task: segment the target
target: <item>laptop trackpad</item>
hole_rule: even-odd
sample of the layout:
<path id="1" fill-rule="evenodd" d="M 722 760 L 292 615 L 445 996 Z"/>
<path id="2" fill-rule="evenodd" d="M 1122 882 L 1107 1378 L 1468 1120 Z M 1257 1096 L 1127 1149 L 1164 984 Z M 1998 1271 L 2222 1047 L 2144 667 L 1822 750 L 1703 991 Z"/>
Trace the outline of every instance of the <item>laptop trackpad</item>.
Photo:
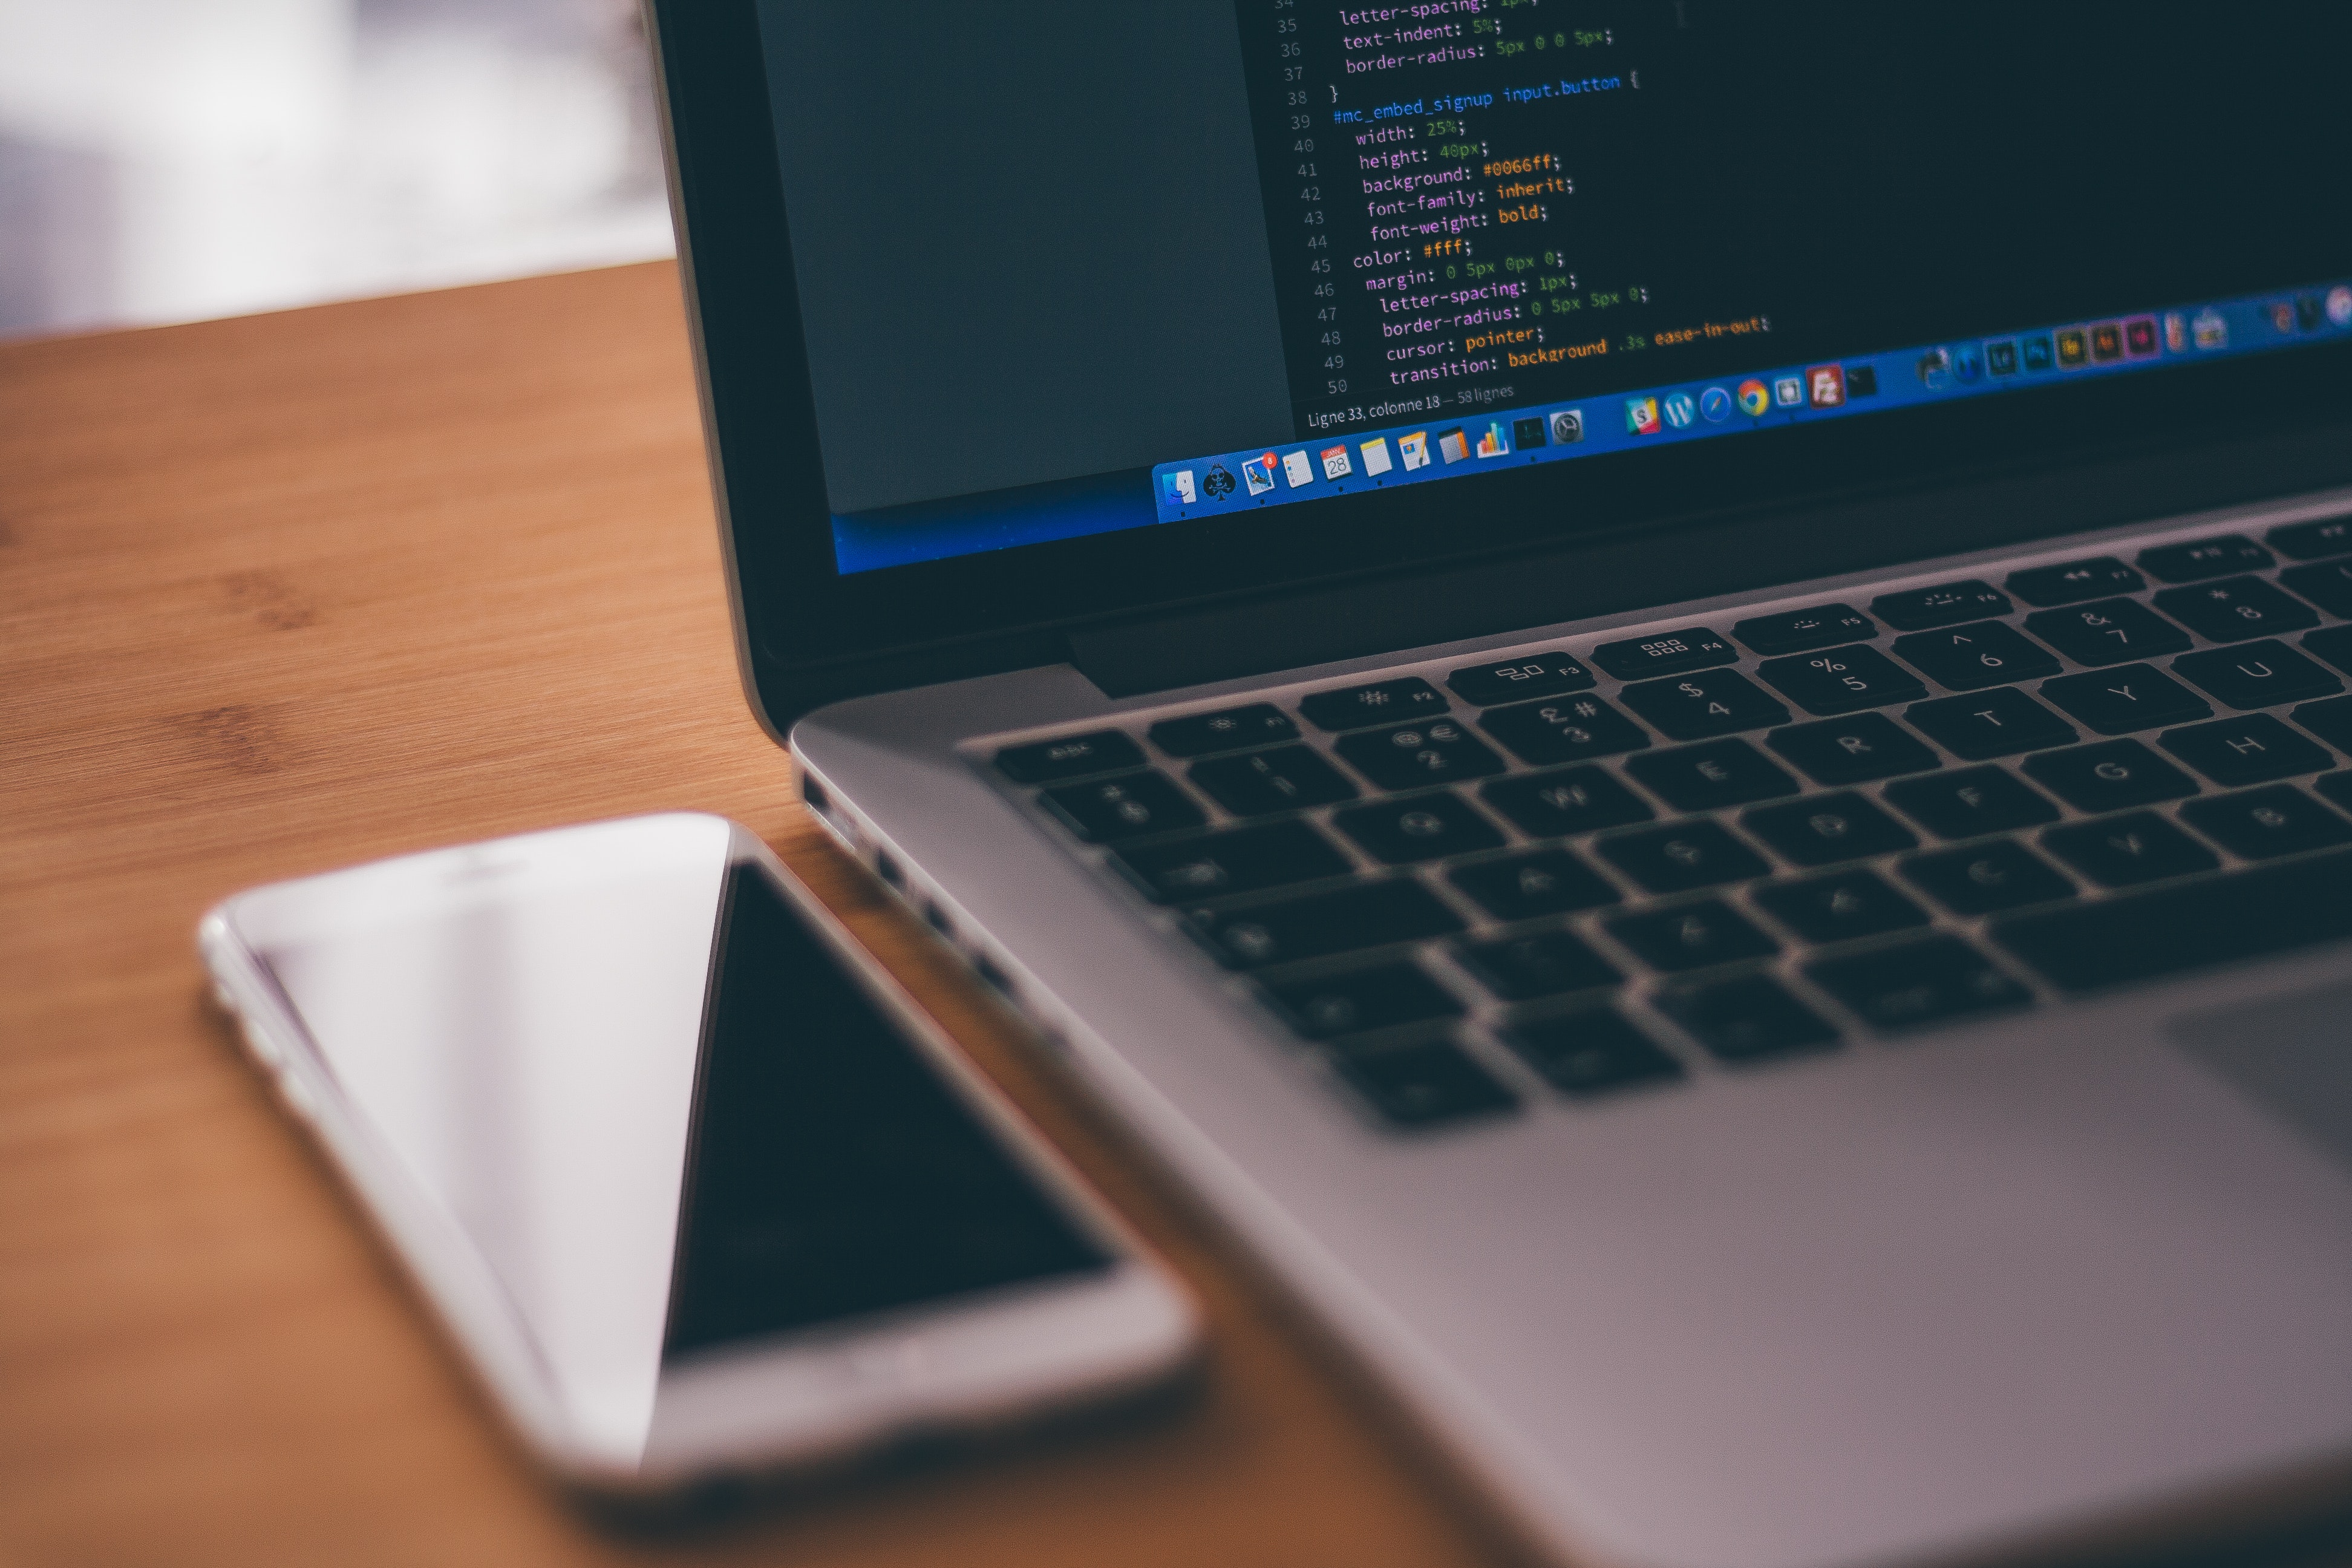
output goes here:
<path id="1" fill-rule="evenodd" d="M 2319 989 L 2178 1018 L 2168 1025 L 2168 1032 L 2193 1058 L 2322 1147 L 2340 1163 L 2352 1169 L 2352 983 L 2339 983 Z"/>

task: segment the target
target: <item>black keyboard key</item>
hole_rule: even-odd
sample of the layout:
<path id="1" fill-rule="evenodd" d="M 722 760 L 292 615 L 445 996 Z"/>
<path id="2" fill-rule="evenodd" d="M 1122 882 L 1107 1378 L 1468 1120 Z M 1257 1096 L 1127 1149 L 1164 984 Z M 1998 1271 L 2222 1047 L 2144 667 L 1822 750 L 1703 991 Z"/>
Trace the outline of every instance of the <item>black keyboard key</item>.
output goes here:
<path id="1" fill-rule="evenodd" d="M 2211 641 L 2229 643 L 2305 629 L 2318 625 L 2318 613 L 2261 578 L 2242 576 L 2197 586 L 2164 590 L 2154 596 L 2158 608 Z"/>
<path id="2" fill-rule="evenodd" d="M 2047 830 L 2041 837 L 2041 847 L 2103 887 L 2118 888 L 2211 869 L 2220 865 L 2217 858 L 2158 815 L 2141 811 Z"/>
<path id="3" fill-rule="evenodd" d="M 1796 794 L 1797 782 L 1746 742 L 1736 738 L 1633 757 L 1624 765 L 1637 781 L 1680 810 L 1699 811 Z"/>
<path id="4" fill-rule="evenodd" d="M 2279 574 L 2280 584 L 2339 619 L 2352 620 L 2352 558 L 2292 568 Z"/>
<path id="5" fill-rule="evenodd" d="M 1454 719 L 1439 718 L 1425 722 L 1345 735 L 1334 744 L 1341 757 L 1381 787 L 1391 790 L 1406 790 L 1504 772 L 1503 759 Z"/>
<path id="6" fill-rule="evenodd" d="M 1556 650 L 1519 656 L 1512 659 L 1455 669 L 1446 677 L 1446 684 L 1465 701 L 1481 708 L 1588 689 L 1595 684 L 1595 679 L 1586 668 L 1566 653 Z"/>
<path id="7" fill-rule="evenodd" d="M 1622 701 L 1674 740 L 1692 741 L 1786 723 L 1790 716 L 1787 709 L 1735 670 L 1716 670 L 1629 686 L 1620 693 Z"/>
<path id="8" fill-rule="evenodd" d="M 2062 814 L 2053 804 L 2000 767 L 1984 766 L 1891 784 L 1884 793 L 1889 803 L 1943 839 L 1958 840 L 1993 832 L 2009 831 L 2057 820 Z"/>
<path id="9" fill-rule="evenodd" d="M 1905 711 L 1906 720 L 1961 757 L 1981 761 L 2068 743 L 2076 739 L 2074 730 L 2054 714 L 2015 689 L 2002 688 L 1980 693 L 1914 704 Z"/>
<path id="10" fill-rule="evenodd" d="M 2330 773 L 2314 781 L 2314 786 L 2321 795 L 2339 807 L 2352 812 L 2352 769 Z"/>
<path id="11" fill-rule="evenodd" d="M 1768 746 L 1820 783 L 1844 784 L 1934 769 L 1942 763 L 1929 748 L 1878 713 L 1863 713 L 1842 719 L 1823 721 L 1775 731 L 1766 738 Z"/>
<path id="12" fill-rule="evenodd" d="M 1613 938 L 1650 966 L 1670 973 L 1739 960 L 1766 957 L 1780 950 L 1776 942 L 1718 900 L 1709 900 L 1668 910 L 1620 917 L 1608 922 L 1607 930 Z"/>
<path id="13" fill-rule="evenodd" d="M 2193 780 L 2135 740 L 2114 740 L 2029 757 L 2024 765 L 2027 774 L 2082 811 L 2096 815 L 2194 795 L 2200 788 Z"/>
<path id="14" fill-rule="evenodd" d="M 1588 765 L 1494 781 L 1480 787 L 1481 799 L 1533 837 L 1563 837 L 1648 820 L 1655 814 L 1612 775 L 1601 767 Z"/>
<path id="15" fill-rule="evenodd" d="M 2241 535 L 2227 535 L 2207 540 L 2143 550 L 2137 558 L 2139 566 L 2163 582 L 2173 584 L 2193 583 L 2269 566 L 2273 559 L 2264 547 Z"/>
<path id="16" fill-rule="evenodd" d="M 1171 902 L 1213 898 L 1346 874 L 1353 868 L 1346 857 L 1307 823 L 1291 821 L 1235 828 L 1145 846 L 1123 846 L 1113 852 L 1111 862 L 1155 902 Z"/>
<path id="17" fill-rule="evenodd" d="M 1200 826 L 1206 821 L 1203 812 L 1172 781 L 1155 772 L 1144 771 L 1085 784 L 1066 785 L 1043 792 L 1043 799 L 1054 815 L 1088 842 L 1102 843 Z"/>
<path id="18" fill-rule="evenodd" d="M 2338 751 L 2352 754 L 2352 697 L 2340 697 L 2297 706 L 2290 714 L 2294 721 L 2318 736 Z"/>
<path id="19" fill-rule="evenodd" d="M 2174 661 L 2171 670 L 2234 709 L 2253 710 L 2332 695 L 2342 690 L 2342 682 L 2319 665 L 2274 640 L 2264 640 L 2229 649 L 2211 650 L 2186 656 Z M 2305 638 L 2306 647 L 2319 639 Z"/>
<path id="20" fill-rule="evenodd" d="M 1769 873 L 1768 863 L 1715 823 L 1703 820 L 1687 820 L 1661 826 L 1616 836 L 1598 841 L 1594 847 L 1603 858 L 1651 892 L 1672 893 L 1752 879 Z"/>
<path id="21" fill-rule="evenodd" d="M 1250 969 L 1460 931 L 1464 922 L 1425 888 L 1411 879 L 1392 879 L 1282 900 L 1223 910 L 1193 910 L 1187 912 L 1188 924 L 1232 967 Z"/>
<path id="22" fill-rule="evenodd" d="M 2333 767 L 2335 759 L 2326 748 L 2297 733 L 2272 715 L 2256 713 L 2167 731 L 2158 737 L 2159 746 L 2226 788 L 2259 784 Z"/>
<path id="23" fill-rule="evenodd" d="M 1872 601 L 1871 610 L 1881 620 L 1903 631 L 1928 629 L 2011 613 L 2012 606 L 2006 595 L 1980 579 L 1965 581 L 1879 595 Z"/>
<path id="24" fill-rule="evenodd" d="M 1233 814 L 1245 816 L 1293 810 L 1355 798 L 1360 791 L 1318 753 L 1303 744 L 1244 755 L 1197 763 L 1189 771 L 1189 777 Z"/>
<path id="25" fill-rule="evenodd" d="M 1997 840 L 1985 844 L 1921 855 L 1901 863 L 1898 868 L 1905 879 L 1957 914 L 1975 916 L 2074 896 L 2075 889 L 2068 879 L 2013 840 Z"/>
<path id="26" fill-rule="evenodd" d="M 2183 651 L 2193 646 L 2189 636 L 2135 600 L 2119 598 L 2035 613 L 2025 618 L 2027 630 L 2078 664 L 2099 667 Z"/>
<path id="27" fill-rule="evenodd" d="M 1610 675 L 1627 681 L 1674 675 L 1735 662 L 1739 656 L 1731 645 L 1705 626 L 1693 626 L 1674 632 L 1600 645 L 1591 651 L 1592 660 Z"/>
<path id="28" fill-rule="evenodd" d="M 1141 750 L 1130 737 L 1118 731 L 1104 731 L 999 750 L 993 762 L 999 770 L 1016 782 L 1027 784 L 1044 783 L 1136 766 L 1145 761 Z"/>
<path id="29" fill-rule="evenodd" d="M 1499 921 L 1514 921 L 1575 911 L 1619 902 L 1619 891 L 1577 857 L 1555 848 L 1454 868 L 1448 879 Z"/>
<path id="30" fill-rule="evenodd" d="M 1306 1038 L 1318 1040 L 1409 1023 L 1459 1016 L 1463 1005 L 1412 962 L 1398 961 L 1324 976 L 1265 985 L 1265 993 L 1290 1028 Z"/>
<path id="31" fill-rule="evenodd" d="M 2097 733 L 2116 735 L 2211 717 L 2210 706 L 2189 690 L 2147 664 L 2132 664 L 2099 672 L 2064 677 L 2044 682 L 2037 693 Z"/>
<path id="32" fill-rule="evenodd" d="M 1503 1038 L 1528 1065 L 1563 1093 L 1579 1098 L 1682 1078 L 1683 1067 L 1616 1012 L 1606 1007 L 1564 1016 L 1521 1022 L 1503 1031 Z"/>
<path id="33" fill-rule="evenodd" d="M 1412 677 L 1369 683 L 1310 694 L 1299 700 L 1299 710 L 1311 721 L 1326 731 L 1342 731 L 1382 723 L 1391 723 L 1446 712 L 1449 706 L 1444 697 L 1420 677 Z"/>
<path id="34" fill-rule="evenodd" d="M 2009 592 L 2036 606 L 2060 606 L 2110 595 L 2137 592 L 2145 585 L 2141 574 L 2114 556 L 2102 556 L 2050 566 L 2012 572 L 2004 584 Z"/>
<path id="35" fill-rule="evenodd" d="M 1465 945 L 1456 952 L 1459 961 L 1501 1000 L 1526 1001 L 1616 984 L 1622 979 L 1619 972 L 1576 937 L 1565 931 L 1549 931 Z"/>
<path id="36" fill-rule="evenodd" d="M 2313 633 L 2301 639 L 2301 647 L 2339 669 L 2352 673 L 2352 627 L 2332 627 Z"/>
<path id="37" fill-rule="evenodd" d="M 1658 994 L 1657 1005 L 1719 1059 L 1743 1062 L 1824 1048 L 1836 1043 L 1838 1033 L 1769 976 L 1753 973 L 1700 985 L 1672 987 Z"/>
<path id="38" fill-rule="evenodd" d="M 1448 1122 L 1509 1111 L 1517 1106 L 1516 1097 L 1460 1049 L 1448 1042 L 1434 1041 L 1377 1050 L 1339 1053 L 1333 1060 L 1338 1072 L 1386 1121 L 1399 1128 L 1418 1131 Z"/>
<path id="39" fill-rule="evenodd" d="M 1879 1032 L 1900 1033 L 1976 1015 L 2030 1005 L 2032 994 L 1962 940 L 1949 935 L 1937 935 L 1849 956 L 1823 959 L 1805 965 L 1806 975 Z"/>
<path id="40" fill-rule="evenodd" d="M 1147 733 L 1154 745 L 1172 756 L 1189 758 L 1296 740 L 1298 733 L 1295 722 L 1279 709 L 1266 702 L 1162 721 L 1152 725 Z"/>
<path id="41" fill-rule="evenodd" d="M 2023 916 L 1994 924 L 1991 939 L 2062 988 L 2076 992 L 2162 978 L 2218 964 L 2281 953 L 2352 936 L 2352 849 L 2120 896 L 2065 910 Z"/>
<path id="42" fill-rule="evenodd" d="M 2269 531 L 2264 538 L 2272 547 L 2293 559 L 2308 562 L 2352 551 L 2352 515 L 2279 526 Z"/>
<path id="43" fill-rule="evenodd" d="M 1572 695 L 1551 701 L 1536 701 L 1487 711 L 1480 720 L 1481 726 L 1524 761 L 1539 765 L 1606 756 L 1646 747 L 1652 743 L 1646 731 L 1596 697 Z"/>
<path id="44" fill-rule="evenodd" d="M 1840 602 L 1796 611 L 1784 612 L 1741 620 L 1733 626 L 1733 636 L 1761 655 L 1794 654 L 1877 636 L 1878 628 L 1867 616 Z"/>
<path id="45" fill-rule="evenodd" d="M 1854 869 L 1785 883 L 1769 884 L 1753 890 L 1755 903 L 1807 942 L 1826 944 L 1923 926 L 1930 918 L 1917 904 L 1871 871 Z"/>
<path id="46" fill-rule="evenodd" d="M 1751 808 L 1741 817 L 1741 826 L 1794 865 L 1815 867 L 1915 848 L 1916 837 L 1862 795 L 1843 791 L 1772 806 Z"/>
<path id="47" fill-rule="evenodd" d="M 2182 805 L 2182 816 L 2194 828 L 2246 859 L 2261 859 L 2352 842 L 2352 824 L 2291 785 L 2279 784 L 2198 800 Z"/>
<path id="48" fill-rule="evenodd" d="M 1927 689 L 1919 679 L 1872 647 L 1856 644 L 1807 656 L 1767 660 L 1759 667 L 1759 676 L 1811 713 L 1835 715 L 1925 697 Z"/>
<path id="49" fill-rule="evenodd" d="M 1501 832 L 1466 803 L 1447 792 L 1379 802 L 1343 809 L 1334 814 L 1333 824 L 1373 856 L 1389 864 L 1408 864 L 1500 847 L 1504 841 Z"/>
<path id="50" fill-rule="evenodd" d="M 2001 621 L 1988 621 L 1902 637 L 1892 645 L 1894 652 L 1948 689 L 1967 691 L 2059 673 L 2059 660 Z"/>

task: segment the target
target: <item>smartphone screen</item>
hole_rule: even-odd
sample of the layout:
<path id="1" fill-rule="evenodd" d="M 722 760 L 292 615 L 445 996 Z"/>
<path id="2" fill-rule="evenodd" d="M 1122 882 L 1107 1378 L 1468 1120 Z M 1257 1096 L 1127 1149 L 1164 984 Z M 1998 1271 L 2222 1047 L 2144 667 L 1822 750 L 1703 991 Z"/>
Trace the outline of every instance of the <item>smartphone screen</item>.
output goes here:
<path id="1" fill-rule="evenodd" d="M 358 1121 L 456 1223 L 496 1280 L 587 1447 L 619 1458 L 642 1453 L 667 1376 L 745 1349 L 841 1334 L 934 1304 L 978 1300 L 1115 1265 L 1097 1236 L 1003 1146 L 991 1124 L 866 991 L 758 862 L 730 857 L 724 823 L 674 817 L 672 833 L 572 830 L 590 853 L 504 852 L 418 858 L 326 879 L 345 891 L 251 921 L 250 947 L 287 999 Z"/>

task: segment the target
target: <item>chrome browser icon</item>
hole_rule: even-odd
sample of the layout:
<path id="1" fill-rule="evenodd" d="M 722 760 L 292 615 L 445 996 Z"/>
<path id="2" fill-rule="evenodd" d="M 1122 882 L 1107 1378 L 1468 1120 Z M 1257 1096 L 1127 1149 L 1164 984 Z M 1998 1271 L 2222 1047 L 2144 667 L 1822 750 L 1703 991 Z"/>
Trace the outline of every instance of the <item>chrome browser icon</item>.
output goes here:
<path id="1" fill-rule="evenodd" d="M 1771 395 L 1769 388 L 1762 381 L 1751 378 L 1741 383 L 1737 390 L 1737 402 L 1742 412 L 1752 417 L 1763 416 L 1771 407 Z"/>

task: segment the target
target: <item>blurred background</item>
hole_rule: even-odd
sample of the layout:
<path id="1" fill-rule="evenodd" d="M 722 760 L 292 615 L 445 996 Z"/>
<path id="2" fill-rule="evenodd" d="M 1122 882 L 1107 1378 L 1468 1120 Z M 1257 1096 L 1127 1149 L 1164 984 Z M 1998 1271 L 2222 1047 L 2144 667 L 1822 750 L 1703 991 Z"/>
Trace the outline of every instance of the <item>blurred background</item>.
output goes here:
<path id="1" fill-rule="evenodd" d="M 634 0 L 0 0 L 0 338 L 184 321 L 667 256 L 673 250 L 647 61 Z"/>

